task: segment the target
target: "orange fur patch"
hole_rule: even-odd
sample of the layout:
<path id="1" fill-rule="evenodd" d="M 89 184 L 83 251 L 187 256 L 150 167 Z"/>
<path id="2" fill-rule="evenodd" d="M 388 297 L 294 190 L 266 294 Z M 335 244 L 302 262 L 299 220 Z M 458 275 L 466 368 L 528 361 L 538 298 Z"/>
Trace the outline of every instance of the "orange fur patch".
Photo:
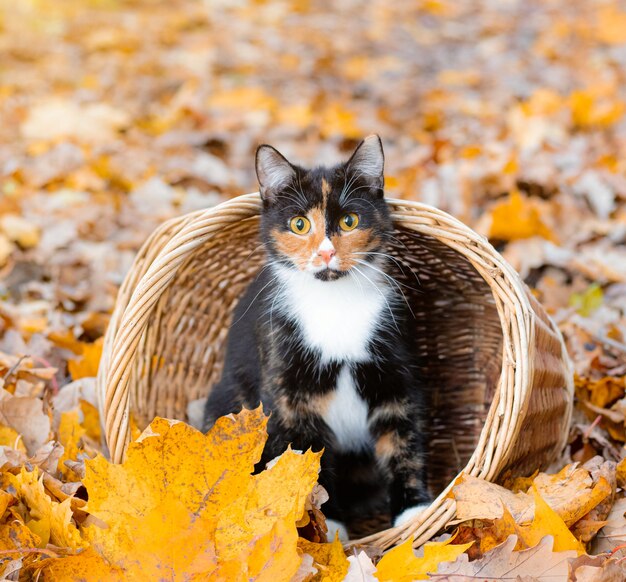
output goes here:
<path id="1" fill-rule="evenodd" d="M 275 242 L 277 250 L 292 259 L 300 270 L 304 270 L 312 257 L 312 265 L 316 267 L 324 266 L 323 259 L 317 255 L 317 251 L 326 235 L 325 208 L 313 208 L 307 215 L 312 224 L 311 230 L 305 235 L 298 235 L 291 232 L 275 229 L 270 232 Z M 355 253 L 367 252 L 377 247 L 381 241 L 372 229 L 364 229 L 358 228 L 348 233 L 344 232 L 332 234 L 331 238 L 341 270 L 348 270 L 358 264 L 357 260 L 363 260 L 363 256 Z M 330 186 L 323 179 L 321 188 L 329 190 Z"/>
<path id="2" fill-rule="evenodd" d="M 331 191 L 331 187 L 329 183 L 323 178 L 322 179 L 322 188 L 321 188 L 323 199 L 323 207 L 325 210 L 328 197 Z"/>
<path id="3" fill-rule="evenodd" d="M 363 260 L 364 256 L 355 254 L 356 252 L 366 252 L 376 247 L 380 241 L 372 229 L 360 229 L 358 228 L 348 233 L 331 235 L 331 241 L 336 251 L 336 255 L 339 261 L 341 270 L 347 270 L 358 264 L 356 259 Z"/>
<path id="4" fill-rule="evenodd" d="M 315 254 L 313 263 L 316 267 L 322 265 L 322 259 L 316 253 L 325 236 L 326 225 L 324 215 L 320 209 L 314 208 L 308 214 L 308 218 L 311 220 L 312 226 L 311 230 L 305 235 L 298 235 L 291 232 L 275 229 L 271 231 L 271 235 L 275 242 L 277 250 L 283 254 L 291 258 L 300 270 L 304 270 L 311 257 Z"/>
<path id="5" fill-rule="evenodd" d="M 378 439 L 375 445 L 375 452 L 377 457 L 382 458 L 389 458 L 394 456 L 397 452 L 399 443 L 397 433 L 393 432 L 387 432 Z"/>

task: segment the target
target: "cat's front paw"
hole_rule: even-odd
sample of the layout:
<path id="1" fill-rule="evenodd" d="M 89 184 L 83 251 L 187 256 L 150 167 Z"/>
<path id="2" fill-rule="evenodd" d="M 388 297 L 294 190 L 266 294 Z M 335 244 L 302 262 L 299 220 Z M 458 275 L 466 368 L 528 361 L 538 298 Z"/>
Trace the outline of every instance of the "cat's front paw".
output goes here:
<path id="1" fill-rule="evenodd" d="M 340 542 L 347 542 L 349 538 L 347 529 L 343 523 L 332 519 L 326 519 L 327 533 L 327 539 L 332 542 L 336 537 L 338 535 Z"/>
<path id="2" fill-rule="evenodd" d="M 425 504 L 421 504 L 408 508 L 399 514 L 394 520 L 394 527 L 402 525 L 410 521 L 415 517 L 430 507 L 430 502 Z"/>

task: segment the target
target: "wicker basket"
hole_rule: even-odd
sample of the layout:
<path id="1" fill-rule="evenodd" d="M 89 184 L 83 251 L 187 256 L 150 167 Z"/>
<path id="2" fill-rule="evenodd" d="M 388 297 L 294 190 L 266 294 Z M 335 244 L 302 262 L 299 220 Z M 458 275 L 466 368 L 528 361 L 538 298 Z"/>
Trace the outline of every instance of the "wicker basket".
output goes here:
<path id="1" fill-rule="evenodd" d="M 416 202 L 389 200 L 396 229 L 392 253 L 403 264 L 406 277 L 419 278 L 419 292 L 408 297 L 415 315 L 421 368 L 435 395 L 429 485 L 438 497 L 426 513 L 400 528 L 390 529 L 360 540 L 390 546 L 414 534 L 416 547 L 426 541 L 455 516 L 455 502 L 445 497 L 455 476 L 461 471 L 493 481 L 507 469 L 520 475 L 548 465 L 564 447 L 571 415 L 573 388 L 571 366 L 560 333 L 514 271 L 483 237 L 442 211 Z M 143 246 L 123 284 L 106 338 L 98 380 L 98 390 L 107 443 L 114 462 L 121 462 L 129 439 L 129 411 L 143 428 L 156 416 L 185 419 L 187 402 L 205 396 L 221 374 L 225 343 L 234 306 L 265 260 L 258 238 L 260 199 L 257 193 L 235 198 L 216 207 L 171 220 L 157 229 Z"/>

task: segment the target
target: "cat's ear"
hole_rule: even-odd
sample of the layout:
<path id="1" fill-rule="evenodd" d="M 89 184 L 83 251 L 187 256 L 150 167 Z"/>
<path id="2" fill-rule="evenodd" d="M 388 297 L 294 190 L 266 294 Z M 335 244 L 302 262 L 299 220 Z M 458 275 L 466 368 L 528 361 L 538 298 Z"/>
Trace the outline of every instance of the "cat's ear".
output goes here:
<path id="1" fill-rule="evenodd" d="M 296 170 L 283 155 L 271 146 L 265 144 L 258 147 L 256 153 L 256 173 L 260 188 L 260 192 L 261 198 L 265 201 L 272 201 L 272 195 L 291 182 L 296 177 Z"/>
<path id="2" fill-rule="evenodd" d="M 368 182 L 371 188 L 382 189 L 384 185 L 384 154 L 381 140 L 378 135 L 373 134 L 365 138 L 357 147 L 347 164 L 348 173 L 355 174 Z"/>

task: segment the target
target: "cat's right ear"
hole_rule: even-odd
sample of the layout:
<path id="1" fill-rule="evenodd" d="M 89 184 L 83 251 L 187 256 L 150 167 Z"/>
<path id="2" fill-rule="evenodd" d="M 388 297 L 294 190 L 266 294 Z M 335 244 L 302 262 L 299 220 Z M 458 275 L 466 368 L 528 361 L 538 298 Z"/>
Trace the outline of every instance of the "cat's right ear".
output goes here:
<path id="1" fill-rule="evenodd" d="M 261 198 L 265 201 L 273 202 L 273 198 L 280 189 L 292 182 L 296 175 L 296 170 L 283 155 L 271 146 L 265 144 L 258 147 L 256 153 L 256 160 L 255 164 L 257 177 L 259 183 Z"/>

